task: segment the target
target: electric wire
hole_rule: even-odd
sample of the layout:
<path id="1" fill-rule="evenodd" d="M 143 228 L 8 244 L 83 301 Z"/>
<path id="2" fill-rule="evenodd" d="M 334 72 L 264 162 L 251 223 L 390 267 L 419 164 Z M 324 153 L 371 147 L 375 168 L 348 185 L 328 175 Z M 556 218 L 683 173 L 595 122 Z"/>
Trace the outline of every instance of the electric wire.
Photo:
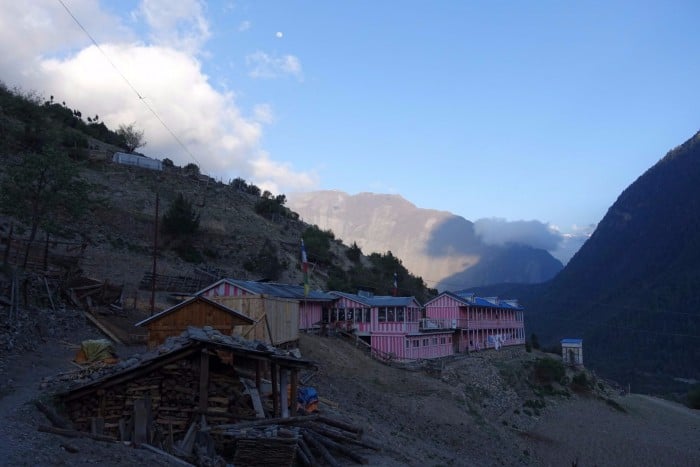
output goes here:
<path id="1" fill-rule="evenodd" d="M 151 105 L 146 100 L 130 81 L 120 70 L 101 47 L 90 33 L 82 24 L 63 1 L 64 0 L 58 0 L 68 14 L 86 35 L 116 72 L 136 95 L 143 104 L 169 133 L 177 143 L 189 156 L 198 166 L 201 165 L 198 160 L 169 126 L 165 122 Z"/>

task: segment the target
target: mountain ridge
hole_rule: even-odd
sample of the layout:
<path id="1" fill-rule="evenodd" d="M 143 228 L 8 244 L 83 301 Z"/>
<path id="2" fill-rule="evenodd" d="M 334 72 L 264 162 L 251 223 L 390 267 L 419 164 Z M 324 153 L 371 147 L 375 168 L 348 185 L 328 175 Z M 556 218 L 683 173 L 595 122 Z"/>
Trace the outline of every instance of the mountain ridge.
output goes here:
<path id="1" fill-rule="evenodd" d="M 398 194 L 379 194 L 364 192 L 352 195 L 339 190 L 323 190 L 306 193 L 293 193 L 289 195 L 289 206 L 301 215 L 308 222 L 333 231 L 337 236 L 349 243 L 355 242 L 365 251 L 391 251 L 401 258 L 408 269 L 441 289 L 459 289 L 506 281 L 521 282 L 541 282 L 554 276 L 564 265 L 542 249 L 525 249 L 514 244 L 500 245 L 488 245 L 476 234 L 473 222 L 446 211 L 420 208 Z M 507 268 L 507 264 L 513 260 L 515 256 L 520 256 L 514 267 Z"/>

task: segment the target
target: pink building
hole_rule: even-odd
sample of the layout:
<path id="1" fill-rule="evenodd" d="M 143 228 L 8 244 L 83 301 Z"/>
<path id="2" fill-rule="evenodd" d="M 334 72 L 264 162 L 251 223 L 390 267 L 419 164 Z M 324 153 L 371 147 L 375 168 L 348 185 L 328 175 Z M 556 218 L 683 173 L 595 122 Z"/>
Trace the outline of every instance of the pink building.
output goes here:
<path id="1" fill-rule="evenodd" d="M 423 318 L 420 305 L 414 297 L 375 296 L 367 293 L 354 294 L 333 291 L 329 293 L 339 298 L 332 307 L 323 312 L 322 320 L 334 327 L 354 332 L 358 337 L 370 345 L 373 353 L 380 358 L 402 361 L 443 357 L 453 354 L 453 331 L 443 321 Z"/>
<path id="2" fill-rule="evenodd" d="M 311 290 L 305 295 L 303 286 L 299 285 L 239 280 L 226 278 L 218 281 L 197 292 L 197 295 L 202 295 L 208 298 L 222 297 L 255 296 L 266 296 L 275 298 L 290 299 L 298 301 L 299 307 L 299 330 L 306 330 L 318 327 L 321 320 L 322 310 L 331 307 L 333 302 L 337 297 L 328 293 Z"/>
<path id="3" fill-rule="evenodd" d="M 466 292 L 444 292 L 428 302 L 424 305 L 426 317 L 440 322 L 445 321 L 454 329 L 455 352 L 460 352 L 490 348 L 498 348 L 502 346 L 524 344 L 525 340 L 523 309 L 516 300 L 506 300 L 495 297 L 482 298 Z"/>

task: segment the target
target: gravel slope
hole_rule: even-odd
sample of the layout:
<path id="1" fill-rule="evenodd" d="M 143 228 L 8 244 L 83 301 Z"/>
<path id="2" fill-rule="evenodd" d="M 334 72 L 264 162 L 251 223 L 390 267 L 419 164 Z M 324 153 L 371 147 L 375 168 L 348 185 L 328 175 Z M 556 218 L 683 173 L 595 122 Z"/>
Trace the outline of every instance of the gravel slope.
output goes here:
<path id="1" fill-rule="evenodd" d="M 561 466 L 576 460 L 580 466 L 700 466 L 700 413 L 668 401 L 647 396 L 633 394 L 619 399 L 620 404 L 628 413 L 623 413 L 595 400 L 581 398 L 562 404 L 545 414 L 531 431 L 534 451 L 542 466 Z"/>

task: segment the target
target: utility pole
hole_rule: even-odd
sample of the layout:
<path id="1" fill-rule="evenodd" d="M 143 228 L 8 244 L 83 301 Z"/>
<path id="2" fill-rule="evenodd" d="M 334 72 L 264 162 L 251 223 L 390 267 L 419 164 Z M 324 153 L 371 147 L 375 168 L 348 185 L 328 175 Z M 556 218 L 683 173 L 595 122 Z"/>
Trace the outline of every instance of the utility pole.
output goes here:
<path id="1" fill-rule="evenodd" d="M 150 313 L 152 317 L 154 313 L 156 279 L 157 252 L 158 248 L 158 230 L 159 208 L 159 191 L 156 192 L 155 213 L 154 243 L 153 252 L 153 264 L 152 273 L 151 290 L 150 309 Z"/>

